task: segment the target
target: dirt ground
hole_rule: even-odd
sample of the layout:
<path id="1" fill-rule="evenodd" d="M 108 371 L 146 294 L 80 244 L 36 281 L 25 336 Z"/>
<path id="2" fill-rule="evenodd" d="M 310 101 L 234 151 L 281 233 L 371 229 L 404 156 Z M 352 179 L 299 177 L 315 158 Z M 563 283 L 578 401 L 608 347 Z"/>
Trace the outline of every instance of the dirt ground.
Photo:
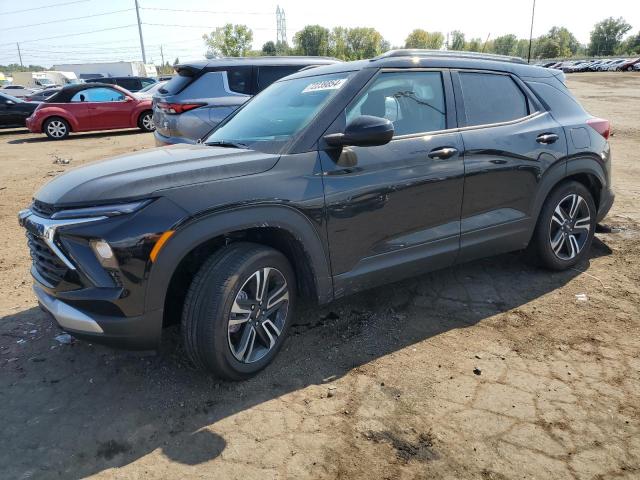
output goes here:
<path id="1" fill-rule="evenodd" d="M 192 369 L 185 360 L 175 332 L 169 332 L 158 356 L 123 352 L 81 342 L 61 345 L 53 338 L 61 332 L 37 307 L 30 285 L 28 251 L 15 214 L 28 205 L 33 192 L 51 177 L 83 163 L 152 146 L 152 135 L 133 132 L 75 135 L 61 143 L 19 131 L 0 131 L 0 477 L 4 479 L 48 478 L 184 478 L 263 479 L 267 478 L 484 479 L 566 479 L 640 478 L 640 207 L 640 74 L 599 73 L 572 75 L 567 82 L 590 112 L 613 121 L 613 172 L 617 201 L 606 221 L 613 233 L 597 234 L 589 261 L 565 273 L 551 273 L 526 266 L 518 254 L 504 255 L 445 270 L 361 294 L 320 309 L 306 305 L 275 363 L 253 380 L 242 383 L 224 383 Z"/>

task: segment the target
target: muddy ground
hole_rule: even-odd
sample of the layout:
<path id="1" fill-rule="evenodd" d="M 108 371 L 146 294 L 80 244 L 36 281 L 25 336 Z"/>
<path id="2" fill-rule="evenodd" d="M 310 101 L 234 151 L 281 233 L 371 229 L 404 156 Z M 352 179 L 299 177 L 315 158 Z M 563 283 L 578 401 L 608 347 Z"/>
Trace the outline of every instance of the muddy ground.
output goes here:
<path id="1" fill-rule="evenodd" d="M 190 368 L 174 333 L 167 334 L 159 356 L 128 353 L 80 342 L 64 346 L 53 338 L 61 332 L 37 307 L 30 288 L 29 261 L 24 235 L 16 223 L 16 212 L 29 204 L 31 194 L 52 176 L 89 161 L 153 146 L 152 135 L 133 132 L 75 135 L 61 143 L 17 131 L 0 131 L 0 478 L 222 478 L 226 479 L 309 478 L 565 479 L 640 478 L 640 267 L 640 74 L 602 73 L 572 75 L 567 83 L 592 113 L 612 120 L 615 134 L 612 139 L 614 181 L 617 201 L 606 222 L 614 232 L 597 235 L 589 261 L 565 273 L 549 273 L 528 266 L 514 253 L 471 263 L 367 292 L 320 309 L 306 305 L 276 362 L 255 379 L 242 383 L 224 383 Z"/>

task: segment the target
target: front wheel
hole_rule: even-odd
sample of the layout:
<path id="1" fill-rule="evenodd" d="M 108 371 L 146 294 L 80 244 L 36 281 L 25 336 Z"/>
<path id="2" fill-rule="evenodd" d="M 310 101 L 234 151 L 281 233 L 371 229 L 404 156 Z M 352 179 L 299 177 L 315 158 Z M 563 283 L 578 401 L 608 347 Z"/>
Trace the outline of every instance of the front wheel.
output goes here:
<path id="1" fill-rule="evenodd" d="M 583 184 L 573 181 L 568 181 L 553 190 L 543 205 L 533 237 L 528 248 L 529 257 L 536 263 L 544 267 L 555 270 L 565 270 L 580 262 L 587 256 L 593 239 L 596 222 L 596 209 L 594 200 L 589 190 Z"/>
<path id="2" fill-rule="evenodd" d="M 286 257 L 274 249 L 260 245 L 241 242 L 226 247 L 215 253 L 207 260 L 193 279 L 184 304 L 182 319 L 182 332 L 185 348 L 189 357 L 196 366 L 208 370 L 225 379 L 240 380 L 253 376 L 271 362 L 281 347 L 290 324 L 295 298 L 295 275 Z"/>
<path id="3" fill-rule="evenodd" d="M 152 111 L 144 111 L 140 116 L 138 120 L 138 126 L 142 131 L 147 132 L 153 132 L 155 129 L 155 125 L 153 119 L 153 115 Z"/>

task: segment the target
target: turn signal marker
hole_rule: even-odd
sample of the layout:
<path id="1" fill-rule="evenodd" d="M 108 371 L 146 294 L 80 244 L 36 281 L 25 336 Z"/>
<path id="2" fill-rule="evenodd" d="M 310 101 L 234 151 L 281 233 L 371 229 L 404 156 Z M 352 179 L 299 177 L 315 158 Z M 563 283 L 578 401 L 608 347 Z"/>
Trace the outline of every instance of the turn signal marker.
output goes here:
<path id="1" fill-rule="evenodd" d="M 156 242 L 150 253 L 150 258 L 152 262 L 155 262 L 157 256 L 164 245 L 175 232 L 172 230 L 168 230 L 161 235 Z"/>

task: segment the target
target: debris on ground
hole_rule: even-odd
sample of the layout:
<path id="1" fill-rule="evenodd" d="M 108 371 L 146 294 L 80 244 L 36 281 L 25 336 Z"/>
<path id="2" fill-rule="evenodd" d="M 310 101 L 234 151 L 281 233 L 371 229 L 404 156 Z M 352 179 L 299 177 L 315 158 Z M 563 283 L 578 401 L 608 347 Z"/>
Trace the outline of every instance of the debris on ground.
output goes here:
<path id="1" fill-rule="evenodd" d="M 587 302 L 588 300 L 588 296 L 584 293 L 580 293 L 575 295 L 576 301 L 581 302 Z"/>
<path id="2" fill-rule="evenodd" d="M 54 337 L 56 341 L 57 341 L 61 344 L 66 344 L 66 345 L 74 343 L 75 340 L 71 335 L 64 333 Z"/>
<path id="3" fill-rule="evenodd" d="M 473 369 L 473 373 L 476 375 L 481 375 L 482 371 L 478 368 L 476 367 Z"/>

